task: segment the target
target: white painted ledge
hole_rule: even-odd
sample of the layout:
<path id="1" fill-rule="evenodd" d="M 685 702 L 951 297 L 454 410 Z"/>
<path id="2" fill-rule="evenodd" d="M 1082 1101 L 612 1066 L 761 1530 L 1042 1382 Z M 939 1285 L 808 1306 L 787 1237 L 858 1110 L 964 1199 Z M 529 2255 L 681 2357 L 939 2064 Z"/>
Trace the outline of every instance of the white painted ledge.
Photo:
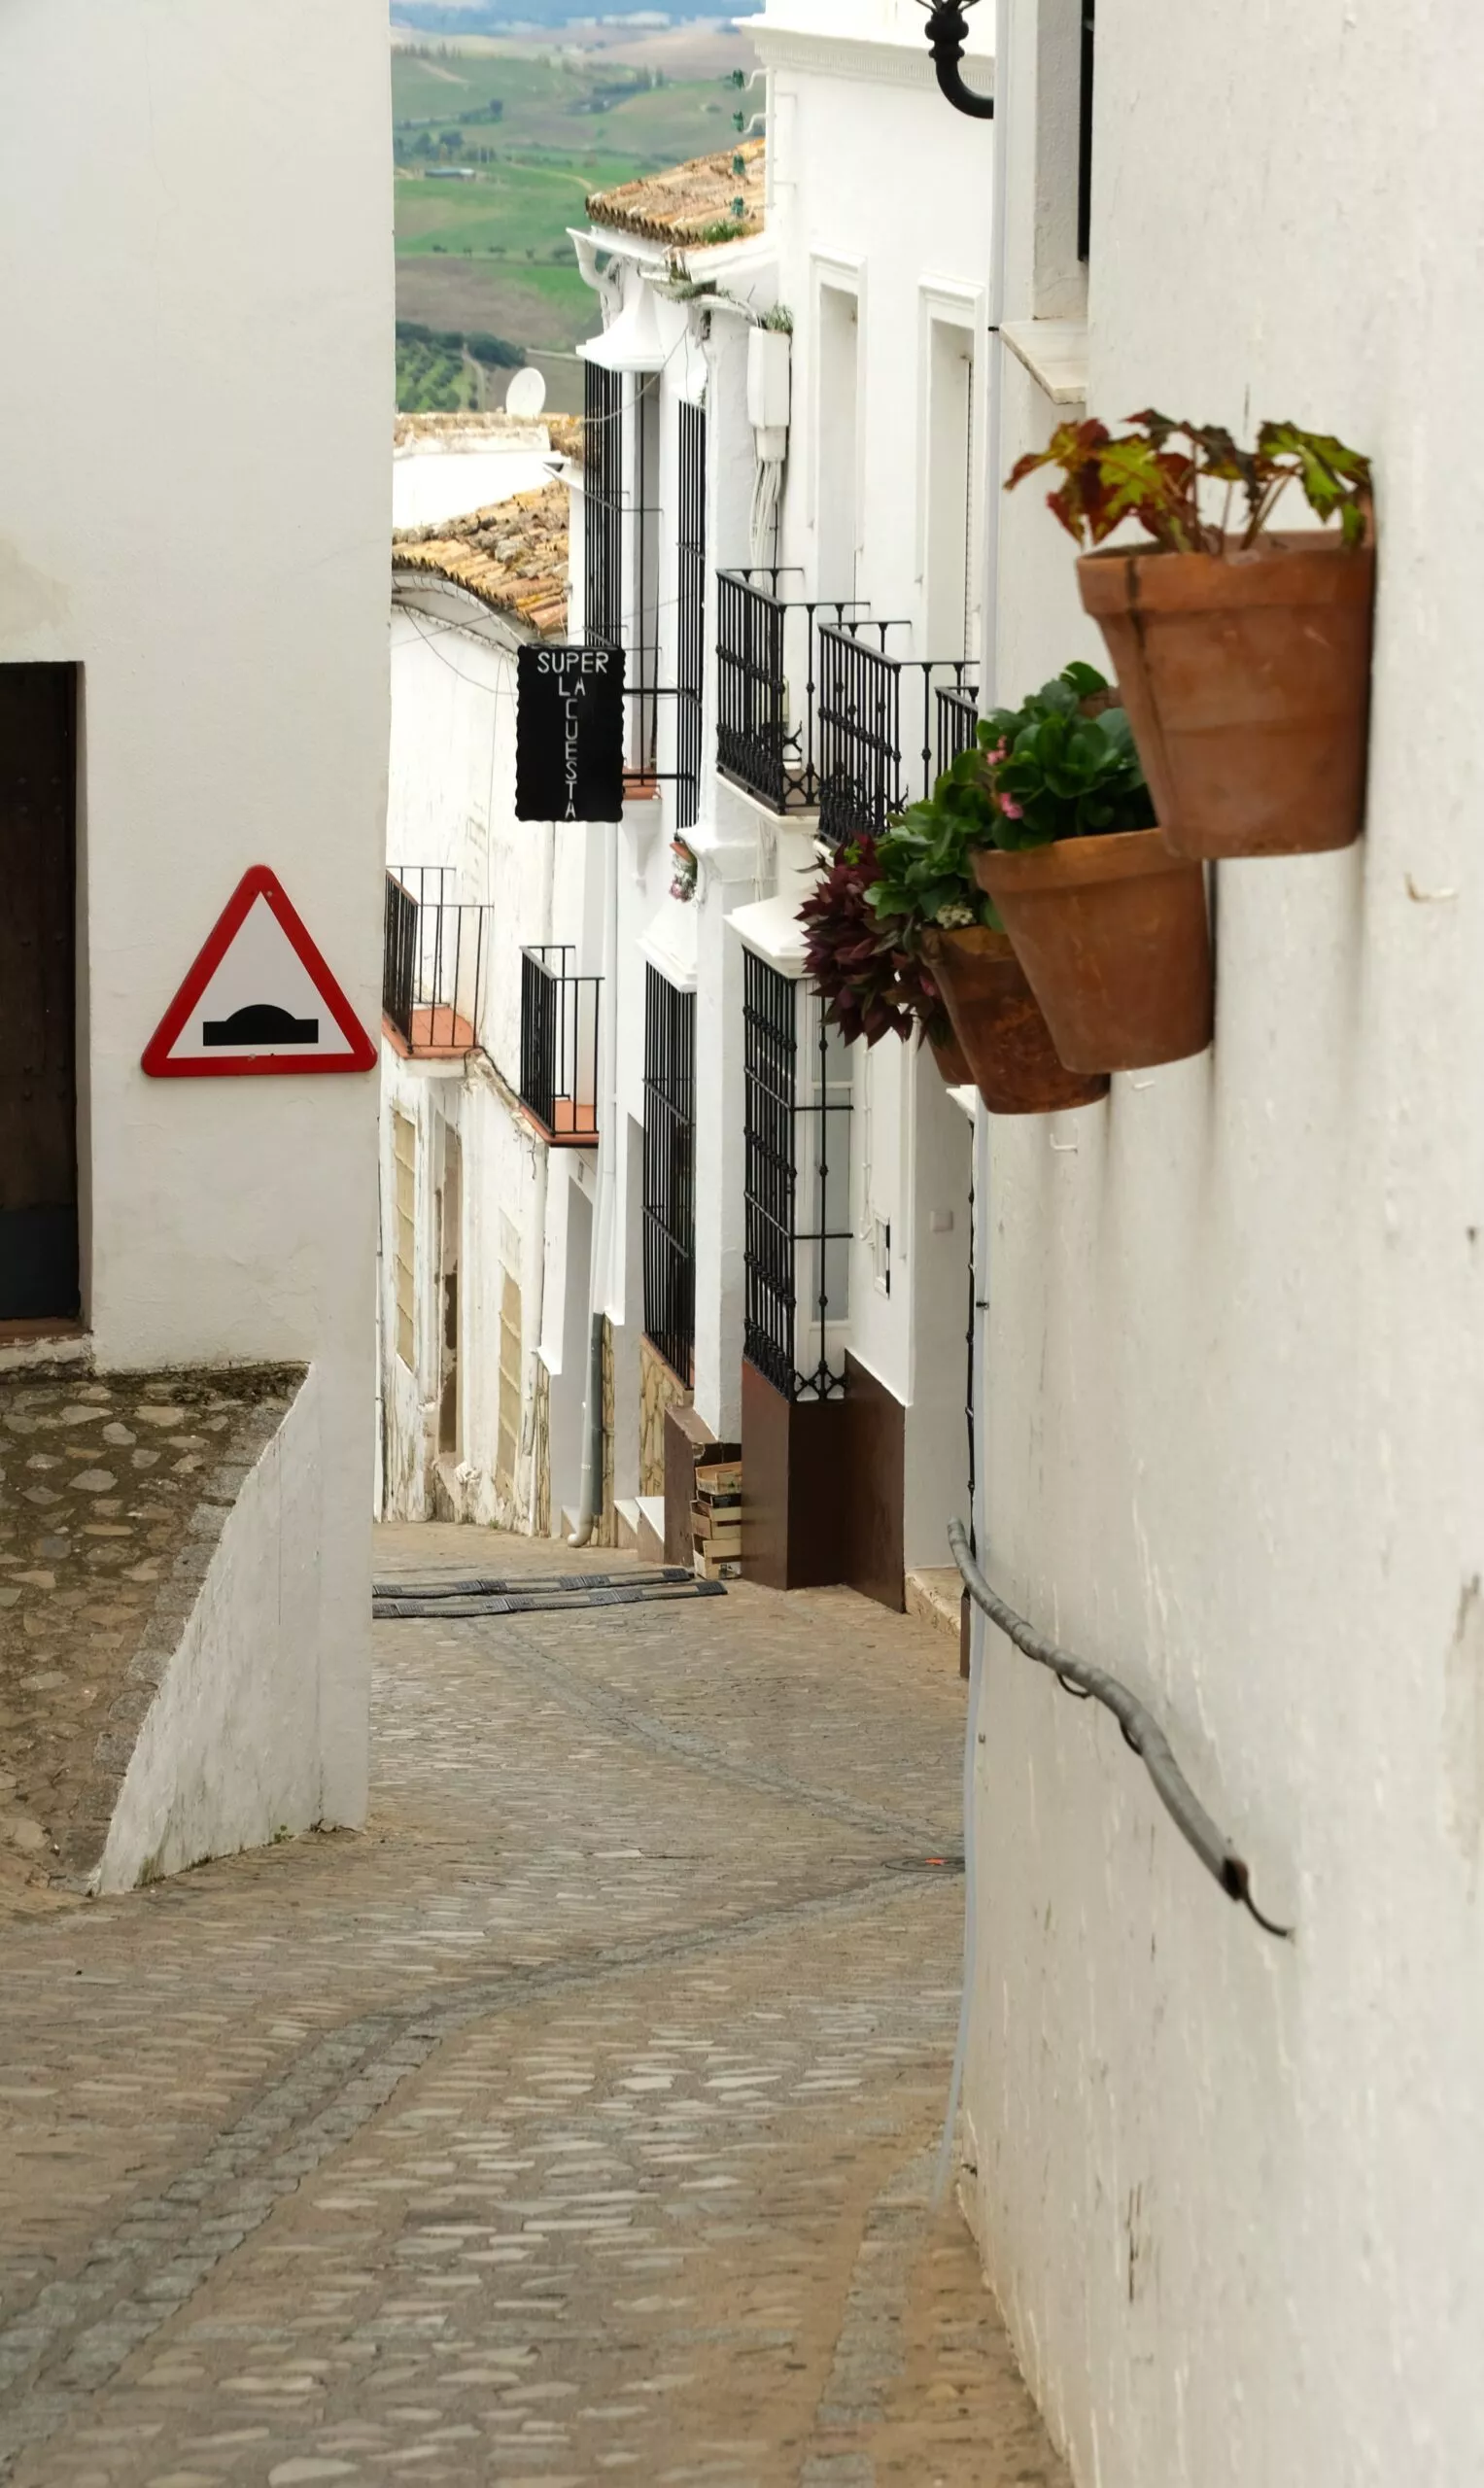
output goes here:
<path id="1" fill-rule="evenodd" d="M 805 973 L 805 934 L 796 915 L 797 901 L 794 897 L 774 897 L 735 909 L 727 920 L 747 949 L 791 979 L 800 979 Z"/>
<path id="2" fill-rule="evenodd" d="M 697 907 L 694 899 L 685 903 L 667 897 L 656 915 L 639 934 L 638 945 L 640 954 L 677 990 L 695 992 L 697 985 Z"/>
<path id="3" fill-rule="evenodd" d="M 1086 321 L 1035 320 L 1003 324 L 1000 333 L 1005 343 L 1053 403 L 1059 405 L 1085 404 L 1087 392 L 1087 328 Z"/>

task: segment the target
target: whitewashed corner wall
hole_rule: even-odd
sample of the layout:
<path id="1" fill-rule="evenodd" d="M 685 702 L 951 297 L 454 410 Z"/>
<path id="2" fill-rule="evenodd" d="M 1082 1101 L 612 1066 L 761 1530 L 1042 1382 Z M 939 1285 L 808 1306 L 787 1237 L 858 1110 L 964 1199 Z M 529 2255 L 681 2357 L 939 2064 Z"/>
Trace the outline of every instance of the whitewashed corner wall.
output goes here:
<path id="1" fill-rule="evenodd" d="M 1481 384 L 1476 245 L 1484 208 L 1474 100 L 1484 85 L 1484 24 L 1409 0 L 1282 0 L 1250 44 L 1172 4 L 1099 12 L 1089 410 L 1113 418 L 1149 403 L 1247 429 L 1268 414 L 1337 432 L 1376 459 L 1381 554 L 1367 837 L 1342 855 L 1220 866 L 1217 1043 L 1204 1059 L 1116 1082 L 1108 1104 L 1043 1126 L 995 1123 L 989 1271 L 989 1572 L 1017 1607 L 1151 1699 L 1202 1797 L 1247 1852 L 1263 1905 L 1298 1931 L 1281 1946 L 1223 1898 L 1179 1841 L 1115 1727 L 990 1641 L 978 1781 L 981 1945 L 968 2094 L 983 2242 L 1030 2378 L 1084 2482 L 1102 2488 L 1452 2487 L 1484 2471 L 1478 2353 L 1484 2311 L 1477 2208 L 1484 2187 L 1484 892 L 1476 847 L 1484 766 L 1473 719 L 1483 524 L 1444 432 Z M 1010 506 L 1003 603 L 1006 696 L 1098 644 L 1070 602 L 1070 546 L 1025 493 Z M 1046 432 L 1050 411 L 1012 374 L 1004 460 Z M 1025 251 L 1012 257 L 1011 318 L 1030 312 Z"/>
<path id="2" fill-rule="evenodd" d="M 150 1082 L 138 1068 L 146 1040 L 245 868 L 274 864 L 365 1025 L 376 1025 L 387 708 L 385 597 L 393 384 L 386 31 L 354 0 L 172 13 L 167 43 L 153 0 L 19 0 L 0 28 L 0 216 L 16 243 L 0 274 L 0 314 L 16 370 L 65 373 L 81 337 L 110 375 L 106 399 L 68 386 L 11 393 L 0 495 L 0 661 L 67 661 L 83 669 L 82 1150 L 86 1308 L 100 1369 L 257 1359 L 311 1362 L 318 1372 L 323 1470 L 316 1484 L 325 1598 L 318 1715 L 328 1814 L 357 1820 L 365 1800 L 375 1084 L 368 1078 Z M 68 91 L 64 144 L 53 106 L 59 78 Z M 287 152 L 301 169 L 292 186 L 275 178 Z M 306 214 L 319 250 L 301 248 Z"/>
<path id="3" fill-rule="evenodd" d="M 222 1521 L 196 1598 L 140 1728 L 115 1805 L 93 1888 L 103 1893 L 127 1890 L 198 1862 L 347 1818 L 331 1781 L 337 1771 L 320 1710 L 324 1695 L 321 1656 L 329 1605 L 338 1591 L 322 1573 L 323 1386 L 312 1367 L 229 1509 L 203 1504 L 195 1527 Z"/>

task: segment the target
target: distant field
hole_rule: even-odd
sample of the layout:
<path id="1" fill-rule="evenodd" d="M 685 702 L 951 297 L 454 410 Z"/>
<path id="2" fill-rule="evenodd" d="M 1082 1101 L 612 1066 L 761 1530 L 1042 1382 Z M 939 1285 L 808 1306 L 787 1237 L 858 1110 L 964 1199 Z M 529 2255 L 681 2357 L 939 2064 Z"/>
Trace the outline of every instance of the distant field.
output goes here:
<path id="1" fill-rule="evenodd" d="M 561 384 L 557 361 L 594 328 L 597 303 L 577 273 L 567 227 L 584 223 L 587 194 L 733 143 L 735 112 L 748 101 L 723 79 L 751 60 L 747 38 L 704 27 L 623 39 L 618 28 L 595 31 L 613 40 L 540 44 L 536 38 L 397 41 L 393 55 L 398 318 L 441 330 L 487 331 L 538 355 L 553 384 Z M 409 411 L 420 405 L 419 387 L 447 396 L 448 371 L 422 374 L 413 358 L 401 358 L 398 382 Z M 570 386 L 553 385 L 552 397 L 571 401 Z M 458 167 L 472 179 L 436 178 Z"/>

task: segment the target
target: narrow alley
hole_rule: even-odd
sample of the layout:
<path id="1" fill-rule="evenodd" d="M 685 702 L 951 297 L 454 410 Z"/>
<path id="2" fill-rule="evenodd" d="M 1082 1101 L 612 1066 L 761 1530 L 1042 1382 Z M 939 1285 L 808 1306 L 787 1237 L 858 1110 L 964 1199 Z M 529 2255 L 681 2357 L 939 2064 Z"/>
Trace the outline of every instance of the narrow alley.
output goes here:
<path id="1" fill-rule="evenodd" d="M 185 2488 L 389 2478 L 569 2488 L 627 2471 L 642 2482 L 1049 2488 L 1064 2479 L 1025 2393 L 957 2203 L 930 2206 L 959 1992 L 961 1687 L 951 1638 L 838 1589 L 782 1596 L 737 1582 L 721 1598 L 377 1628 L 372 1809 L 366 1832 L 297 1838 L 92 1904 L 30 1890 L 1 1922 L 0 2475 L 20 2488 Z M 450 1526 L 381 1528 L 377 1572 L 612 1571 L 633 1559 Z"/>

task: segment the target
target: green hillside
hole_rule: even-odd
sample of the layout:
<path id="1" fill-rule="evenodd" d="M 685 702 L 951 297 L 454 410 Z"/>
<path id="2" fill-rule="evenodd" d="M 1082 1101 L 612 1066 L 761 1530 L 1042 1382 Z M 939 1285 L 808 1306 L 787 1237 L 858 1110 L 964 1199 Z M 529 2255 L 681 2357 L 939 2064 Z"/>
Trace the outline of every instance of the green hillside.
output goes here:
<path id="1" fill-rule="evenodd" d="M 730 144 L 741 96 L 719 77 L 673 77 L 596 52 L 431 42 L 393 52 L 393 94 L 398 321 L 449 339 L 484 332 L 542 361 L 553 405 L 576 403 L 576 366 L 564 361 L 594 325 L 596 306 L 575 266 L 567 227 L 584 223 L 587 194 Z M 404 409 L 479 401 L 480 374 L 455 358 L 405 351 L 398 343 L 398 392 Z M 483 383 L 485 402 L 500 402 L 499 376 Z M 738 65 L 746 59 L 746 45 L 737 42 Z"/>

